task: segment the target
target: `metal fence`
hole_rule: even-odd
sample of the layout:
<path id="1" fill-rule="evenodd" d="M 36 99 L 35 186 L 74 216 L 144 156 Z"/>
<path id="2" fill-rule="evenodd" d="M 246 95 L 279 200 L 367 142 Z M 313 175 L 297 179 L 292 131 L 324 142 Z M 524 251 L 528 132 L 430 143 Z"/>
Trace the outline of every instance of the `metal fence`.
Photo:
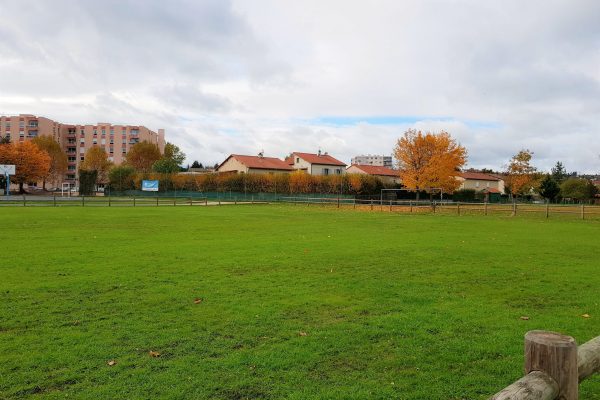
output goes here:
<path id="1" fill-rule="evenodd" d="M 38 206 L 60 207 L 65 206 L 134 206 L 222 205 L 229 204 L 249 204 L 282 203 L 295 205 L 331 207 L 367 211 L 402 213 L 420 213 L 458 215 L 479 215 L 522 216 L 527 215 L 548 218 L 566 217 L 582 219 L 600 219 L 600 206 L 592 205 L 511 203 L 507 204 L 489 203 L 469 203 L 446 201 L 422 201 L 359 199 L 348 197 L 313 197 L 309 195 L 299 196 L 274 196 L 268 197 L 251 195 L 243 196 L 223 195 L 201 196 L 197 193 L 152 194 L 123 196 L 83 196 L 63 197 L 55 195 L 49 196 L 20 196 L 0 197 L 0 207 L 13 206 L 33 207 Z"/>

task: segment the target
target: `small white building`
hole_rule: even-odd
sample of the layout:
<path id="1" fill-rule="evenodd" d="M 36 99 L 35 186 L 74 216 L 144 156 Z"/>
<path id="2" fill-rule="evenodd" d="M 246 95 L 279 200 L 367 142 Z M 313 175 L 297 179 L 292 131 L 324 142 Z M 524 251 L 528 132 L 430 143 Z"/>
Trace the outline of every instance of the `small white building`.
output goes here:
<path id="1" fill-rule="evenodd" d="M 325 153 L 320 151 L 316 154 L 308 153 L 295 152 L 286 158 L 286 162 L 294 169 L 304 171 L 311 175 L 343 175 L 346 171 L 346 164 Z"/>

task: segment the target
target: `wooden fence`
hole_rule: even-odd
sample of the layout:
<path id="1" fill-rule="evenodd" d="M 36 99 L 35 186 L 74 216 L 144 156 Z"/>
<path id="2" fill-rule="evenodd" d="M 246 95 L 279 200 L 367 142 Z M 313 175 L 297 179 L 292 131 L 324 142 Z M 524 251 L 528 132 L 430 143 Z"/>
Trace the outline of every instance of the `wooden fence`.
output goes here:
<path id="1" fill-rule="evenodd" d="M 328 205 L 340 208 L 350 208 L 371 211 L 383 211 L 405 213 L 433 213 L 461 215 L 501 215 L 510 216 L 533 215 L 545 218 L 568 216 L 583 219 L 600 218 L 600 206 L 590 205 L 544 204 L 510 203 L 505 204 L 483 203 L 441 202 L 394 200 L 366 200 L 347 198 L 321 198 L 299 197 L 281 197 L 280 201 L 297 205 Z"/>
<path id="2" fill-rule="evenodd" d="M 542 331 L 530 331 L 525 336 L 525 342 L 524 351 L 525 355 L 524 368 L 525 376 L 491 397 L 490 400 L 577 400 L 579 384 L 592 375 L 600 372 L 600 336 L 593 339 L 578 347 L 574 338 L 554 332 Z"/>

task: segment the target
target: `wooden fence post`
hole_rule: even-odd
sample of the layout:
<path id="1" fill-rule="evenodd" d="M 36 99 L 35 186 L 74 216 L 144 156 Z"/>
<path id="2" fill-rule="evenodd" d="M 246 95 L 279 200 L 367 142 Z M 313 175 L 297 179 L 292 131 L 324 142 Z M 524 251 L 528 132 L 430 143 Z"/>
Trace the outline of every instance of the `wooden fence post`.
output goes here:
<path id="1" fill-rule="evenodd" d="M 56 195 L 53 195 L 53 204 L 55 208 L 57 204 L 56 203 Z"/>
<path id="2" fill-rule="evenodd" d="M 513 207 L 512 216 L 516 216 L 517 212 L 517 203 L 515 202 L 513 202 Z"/>
<path id="3" fill-rule="evenodd" d="M 392 200 L 390 200 L 390 202 L 389 211 L 392 212 Z"/>
<path id="4" fill-rule="evenodd" d="M 524 365 L 525 373 L 528 374 L 533 371 L 540 371 L 544 372 L 549 376 L 555 380 L 558 385 L 559 391 L 558 399 L 563 400 L 578 400 L 578 374 L 577 345 L 575 339 L 569 336 L 563 335 L 553 332 L 535 330 L 528 332 L 525 336 L 525 363 Z"/>
<path id="5" fill-rule="evenodd" d="M 108 201 L 108 206 L 111 207 L 111 197 L 109 194 Z"/>
<path id="6" fill-rule="evenodd" d="M 410 210 L 411 214 L 413 211 L 413 205 L 412 200 L 409 201 Z"/>
<path id="7" fill-rule="evenodd" d="M 193 204 L 193 199 L 191 195 L 190 196 L 190 206 L 194 205 Z"/>
<path id="8" fill-rule="evenodd" d="M 546 206 L 545 215 L 547 220 L 549 217 L 549 203 L 547 203 Z"/>
<path id="9" fill-rule="evenodd" d="M 208 199 L 206 196 L 205 201 L 205 206 L 209 205 L 208 204 Z"/>
<path id="10" fill-rule="evenodd" d="M 82 206 L 85 206 L 85 197 L 86 196 L 82 195 Z"/>
<path id="11" fill-rule="evenodd" d="M 584 220 L 585 218 L 585 206 L 583 203 L 581 206 L 581 219 Z"/>
<path id="12" fill-rule="evenodd" d="M 23 205 L 25 208 L 26 204 L 26 196 L 27 195 L 23 194 Z"/>
<path id="13" fill-rule="evenodd" d="M 353 201 L 353 209 L 356 209 L 356 198 L 354 198 Z"/>
<path id="14" fill-rule="evenodd" d="M 159 206 L 159 197 L 157 193 L 156 202 L 156 206 Z"/>
<path id="15" fill-rule="evenodd" d="M 460 215 L 460 202 L 458 202 L 457 205 L 457 215 L 461 216 Z"/>
<path id="16" fill-rule="evenodd" d="M 373 210 L 373 199 L 371 199 L 371 210 Z"/>
<path id="17" fill-rule="evenodd" d="M 486 202 L 484 202 L 484 215 L 487 216 L 488 214 L 488 203 Z"/>
<path id="18" fill-rule="evenodd" d="M 133 207 L 136 207 L 136 199 L 134 194 L 133 197 Z"/>
<path id="19" fill-rule="evenodd" d="M 173 201 L 173 206 L 176 206 L 176 196 L 174 196 Z"/>

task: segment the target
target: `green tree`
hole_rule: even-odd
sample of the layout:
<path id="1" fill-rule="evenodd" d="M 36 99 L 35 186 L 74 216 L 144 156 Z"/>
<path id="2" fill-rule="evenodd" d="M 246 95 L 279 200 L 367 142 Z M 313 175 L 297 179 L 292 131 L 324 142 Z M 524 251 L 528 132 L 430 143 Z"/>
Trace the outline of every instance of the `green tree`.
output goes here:
<path id="1" fill-rule="evenodd" d="M 553 180 L 559 184 L 563 182 L 568 176 L 568 174 L 562 163 L 563 162 L 557 161 L 556 165 L 551 169 L 551 173 Z"/>
<path id="2" fill-rule="evenodd" d="M 47 153 L 50 157 L 50 168 L 47 175 L 43 177 L 43 189 L 46 190 L 46 182 L 49 180 L 56 184 L 63 176 L 67 172 L 68 164 L 68 159 L 66 154 L 61 148 L 59 144 L 52 136 L 44 135 L 32 139 L 32 142 L 36 144 L 39 148 Z"/>
<path id="3" fill-rule="evenodd" d="M 186 157 L 185 153 L 183 153 L 179 147 L 174 144 L 167 142 L 164 149 L 163 158 L 173 160 L 177 166 L 181 166 Z"/>
<path id="4" fill-rule="evenodd" d="M 553 200 L 559 195 L 560 191 L 560 187 L 556 180 L 554 179 L 552 175 L 545 175 L 540 184 L 539 188 L 539 192 L 541 196 L 549 201 Z"/>
<path id="5" fill-rule="evenodd" d="M 203 168 L 202 164 L 200 163 L 196 160 L 192 163 L 191 168 Z"/>
<path id="6" fill-rule="evenodd" d="M 119 191 L 123 191 L 127 190 L 134 189 L 135 168 L 127 165 L 122 165 L 114 167 L 109 171 L 108 176 L 109 183 L 112 190 Z"/>
<path id="7" fill-rule="evenodd" d="M 94 188 L 98 178 L 98 171 L 94 170 L 89 170 L 79 169 L 79 191 L 80 195 L 94 195 Z"/>
<path id="8" fill-rule="evenodd" d="M 560 186 L 561 197 L 579 201 L 583 201 L 588 200 L 594 197 L 597 192 L 597 188 L 593 184 L 592 182 L 586 179 L 575 178 L 571 178 L 564 181 Z"/>
<path id="9" fill-rule="evenodd" d="M 172 159 L 164 157 L 154 163 L 152 167 L 152 171 L 159 173 L 164 173 L 168 174 L 178 172 L 180 171 L 180 168 L 176 161 Z"/>

